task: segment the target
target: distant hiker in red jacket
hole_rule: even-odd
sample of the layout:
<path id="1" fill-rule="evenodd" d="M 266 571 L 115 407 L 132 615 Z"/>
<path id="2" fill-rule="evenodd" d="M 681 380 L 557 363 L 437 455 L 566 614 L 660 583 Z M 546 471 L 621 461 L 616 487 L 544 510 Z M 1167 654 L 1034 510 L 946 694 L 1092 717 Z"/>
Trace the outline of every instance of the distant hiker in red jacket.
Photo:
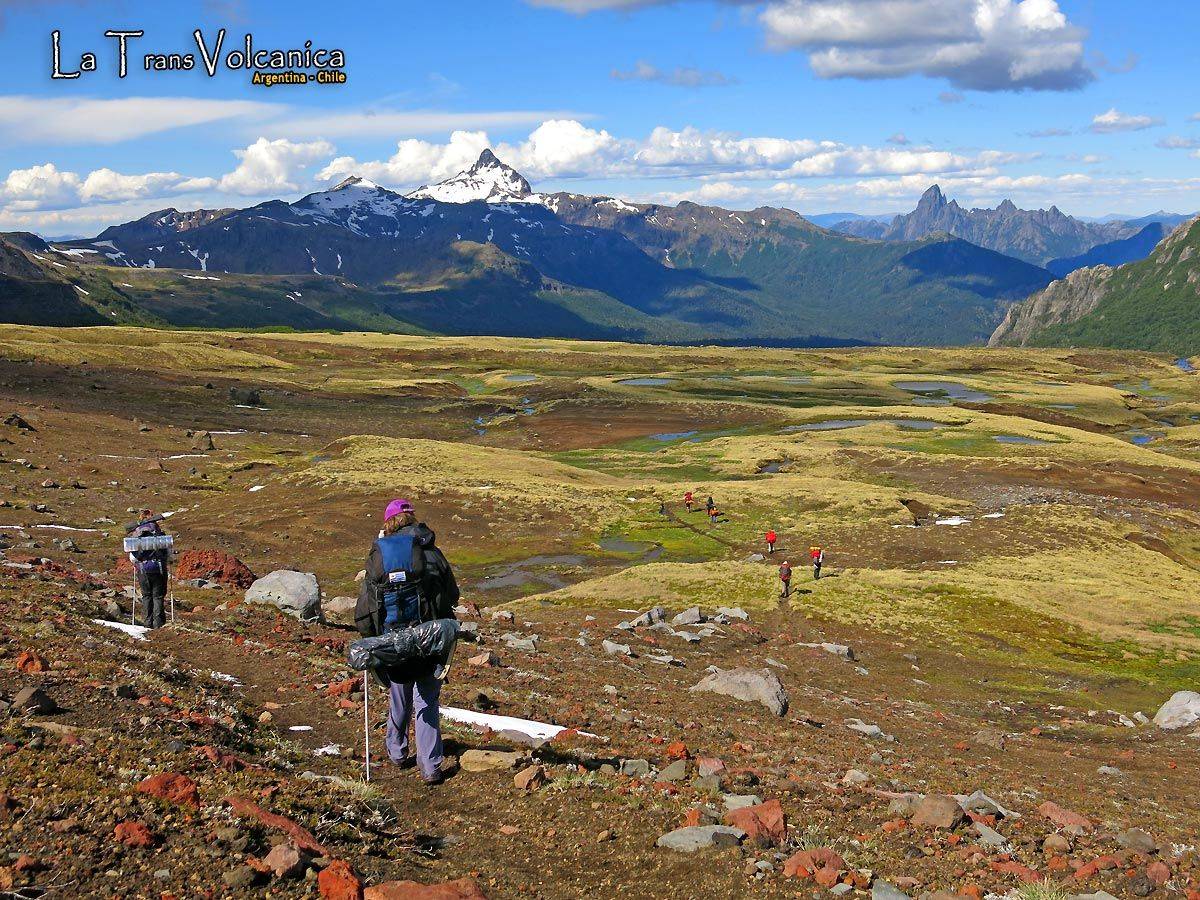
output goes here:
<path id="1" fill-rule="evenodd" d="M 686 510 L 690 513 L 692 511 L 694 502 L 694 491 L 687 491 L 684 496 L 684 502 Z"/>
<path id="2" fill-rule="evenodd" d="M 782 587 L 780 598 L 785 599 L 790 596 L 790 582 L 792 574 L 790 563 L 785 560 L 780 566 L 778 572 Z"/>
<path id="3" fill-rule="evenodd" d="M 810 555 L 813 567 L 813 572 L 814 580 L 819 580 L 824 558 L 824 552 L 822 548 L 818 546 L 810 547 Z"/>
<path id="4" fill-rule="evenodd" d="M 765 539 L 767 546 L 768 554 L 773 554 L 775 551 L 775 545 L 777 540 L 777 536 L 775 530 L 768 530 L 765 535 Z"/>

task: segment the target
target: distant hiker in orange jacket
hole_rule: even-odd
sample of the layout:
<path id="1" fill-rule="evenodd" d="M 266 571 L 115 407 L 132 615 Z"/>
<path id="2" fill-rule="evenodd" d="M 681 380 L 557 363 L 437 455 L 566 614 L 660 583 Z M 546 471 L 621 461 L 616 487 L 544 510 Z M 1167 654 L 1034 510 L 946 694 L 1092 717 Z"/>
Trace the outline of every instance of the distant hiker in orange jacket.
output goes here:
<path id="1" fill-rule="evenodd" d="M 712 525 L 716 525 L 718 521 L 720 514 L 719 510 L 714 506 L 713 506 L 708 509 L 708 513 L 710 518 L 710 522 Z"/>
<path id="2" fill-rule="evenodd" d="M 789 561 L 784 561 L 780 566 L 778 572 L 782 587 L 780 598 L 785 599 L 790 596 L 790 583 L 792 572 Z"/>
<path id="3" fill-rule="evenodd" d="M 818 546 L 810 547 L 810 555 L 813 567 L 813 572 L 814 580 L 819 580 L 821 576 L 821 571 L 824 559 L 824 552 L 822 548 Z"/>
<path id="4" fill-rule="evenodd" d="M 765 539 L 767 546 L 768 554 L 773 554 L 775 551 L 775 545 L 777 540 L 777 536 L 775 530 L 768 530 L 765 535 Z"/>

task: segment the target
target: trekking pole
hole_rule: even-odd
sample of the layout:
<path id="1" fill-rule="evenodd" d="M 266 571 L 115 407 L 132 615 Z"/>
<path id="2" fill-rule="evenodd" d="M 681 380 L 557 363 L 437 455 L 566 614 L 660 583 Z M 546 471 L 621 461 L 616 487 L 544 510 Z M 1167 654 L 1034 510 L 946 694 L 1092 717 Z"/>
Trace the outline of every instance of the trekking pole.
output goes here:
<path id="1" fill-rule="evenodd" d="M 368 711 L 369 687 L 368 673 L 365 670 L 363 674 L 364 682 L 364 751 L 365 773 L 365 781 L 370 783 L 370 747 L 369 743 L 370 723 Z"/>
<path id="2" fill-rule="evenodd" d="M 169 598 L 170 600 L 170 611 L 171 621 L 172 625 L 175 624 L 175 603 L 173 593 L 171 593 Z"/>

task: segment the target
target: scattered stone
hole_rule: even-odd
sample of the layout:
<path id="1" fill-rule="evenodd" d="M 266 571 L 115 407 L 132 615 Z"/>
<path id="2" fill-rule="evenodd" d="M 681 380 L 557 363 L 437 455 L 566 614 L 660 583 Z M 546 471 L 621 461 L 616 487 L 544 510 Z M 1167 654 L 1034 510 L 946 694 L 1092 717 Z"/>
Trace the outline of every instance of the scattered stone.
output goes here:
<path id="1" fill-rule="evenodd" d="M 131 848 L 145 848 L 153 846 L 154 838 L 150 830 L 144 823 L 137 821 L 126 821 L 118 824 L 114 830 L 114 836 L 117 842 Z"/>
<path id="2" fill-rule="evenodd" d="M 714 615 L 723 616 L 728 619 L 735 619 L 743 621 L 749 621 L 749 616 L 742 608 L 738 607 L 731 608 L 725 607 L 718 607 Z"/>
<path id="3" fill-rule="evenodd" d="M 872 883 L 871 900 L 910 900 L 909 895 L 905 893 L 898 888 L 886 881 L 877 879 Z"/>
<path id="4" fill-rule="evenodd" d="M 1071 843 L 1068 837 L 1059 833 L 1055 833 L 1047 836 L 1042 843 L 1042 851 L 1046 856 L 1065 855 L 1071 851 Z"/>
<path id="5" fill-rule="evenodd" d="M 468 664 L 475 667 L 492 667 L 499 666 L 501 662 L 500 657 L 493 651 L 487 650 L 469 658 Z"/>
<path id="6" fill-rule="evenodd" d="M 1065 809 L 1050 801 L 1046 801 L 1038 807 L 1039 814 L 1061 828 L 1076 827 L 1088 831 L 1092 830 L 1093 826 L 1090 820 L 1078 813 Z"/>
<path id="7" fill-rule="evenodd" d="M 788 696 L 777 676 L 769 669 L 758 669 L 738 668 L 729 670 L 717 669 L 688 690 L 713 692 L 748 702 L 759 702 L 777 716 L 784 716 L 788 707 Z"/>
<path id="8" fill-rule="evenodd" d="M 973 822 L 973 827 L 981 843 L 984 845 L 994 849 L 1001 850 L 1008 846 L 1008 842 L 1006 838 L 988 825 L 979 821 Z"/>
<path id="9" fill-rule="evenodd" d="M 984 746 L 999 750 L 1004 750 L 1007 742 L 1007 735 L 999 729 L 991 728 L 985 728 L 977 731 L 973 737 L 973 742 L 981 746 Z"/>
<path id="10" fill-rule="evenodd" d="M 825 846 L 813 849 L 800 851 L 785 861 L 783 871 L 784 877 L 813 878 L 822 886 L 831 887 L 838 882 L 840 874 L 846 867 L 843 857 Z"/>
<path id="11" fill-rule="evenodd" d="M 334 860 L 319 873 L 318 880 L 318 889 L 323 900 L 362 900 L 364 894 L 363 883 L 354 873 L 349 864 L 342 860 Z"/>
<path id="12" fill-rule="evenodd" d="M 509 649 L 518 650 L 528 652 L 537 652 L 537 643 L 539 639 L 537 635 L 525 635 L 514 633 L 506 633 L 500 638 Z"/>
<path id="13" fill-rule="evenodd" d="M 686 853 L 692 853 L 707 849 L 731 847 L 740 845 L 747 835 L 739 828 L 723 825 L 709 825 L 705 826 L 690 826 L 677 829 L 661 836 L 655 843 L 658 847 Z"/>
<path id="14" fill-rule="evenodd" d="M 824 642 L 819 643 L 799 643 L 795 646 L 813 649 L 817 649 L 844 659 L 852 661 L 857 659 L 853 649 L 848 646 L 834 643 Z"/>
<path id="15" fill-rule="evenodd" d="M 245 600 L 250 603 L 270 604 L 287 614 L 303 621 L 317 620 L 321 615 L 320 592 L 318 581 L 314 574 L 285 570 L 277 570 L 254 581 L 245 594 Z"/>
<path id="16" fill-rule="evenodd" d="M 723 806 L 727 812 L 751 807 L 762 804 L 762 799 L 756 795 L 745 795 L 725 794 L 722 798 Z"/>
<path id="17" fill-rule="evenodd" d="M 511 624 L 515 622 L 515 616 L 510 610 L 492 610 L 490 613 L 490 617 L 493 622 L 502 622 Z"/>
<path id="18" fill-rule="evenodd" d="M 672 618 L 671 624 L 675 626 L 683 626 L 694 625 L 703 623 L 705 619 L 699 607 L 691 607 L 681 612 Z"/>
<path id="19" fill-rule="evenodd" d="M 629 624 L 633 627 L 648 627 L 663 622 L 666 617 L 666 610 L 661 606 L 656 606 L 645 612 L 633 619 Z"/>
<path id="20" fill-rule="evenodd" d="M 242 865 L 224 872 L 221 877 L 224 884 L 231 889 L 239 892 L 251 888 L 259 876 L 255 870 L 248 866 Z"/>
<path id="21" fill-rule="evenodd" d="M 529 760 L 529 753 L 517 751 L 512 752 L 478 749 L 470 749 L 461 754 L 459 763 L 462 770 L 468 772 L 479 772 L 505 770 L 511 770 L 516 768 Z"/>
<path id="22" fill-rule="evenodd" d="M 659 781 L 672 782 L 682 781 L 687 777 L 688 763 L 686 759 L 680 759 L 671 763 L 665 767 L 659 772 L 657 777 Z"/>
<path id="23" fill-rule="evenodd" d="M 305 857 L 297 847 L 290 842 L 285 842 L 275 846 L 263 859 L 264 864 L 271 869 L 276 878 L 286 878 L 297 877 L 305 871 L 307 862 Z"/>
<path id="24" fill-rule="evenodd" d="M 1113 777 L 1121 776 L 1124 774 L 1122 770 L 1116 767 L 1105 765 L 1103 765 L 1097 768 L 1097 773 L 1103 775 Z"/>
<path id="25" fill-rule="evenodd" d="M 547 783 L 547 778 L 545 770 L 541 765 L 533 764 L 517 773 L 514 777 L 514 784 L 517 789 L 524 791 L 536 791 Z"/>
<path id="26" fill-rule="evenodd" d="M 912 819 L 913 825 L 952 830 L 960 825 L 964 818 L 964 811 L 958 801 L 953 797 L 945 795 L 927 795 L 917 806 Z"/>
<path id="27" fill-rule="evenodd" d="M 193 434 L 191 445 L 191 449 L 203 452 L 212 451 L 216 449 L 211 433 L 207 431 L 201 431 Z"/>
<path id="28" fill-rule="evenodd" d="M 745 832 L 748 839 L 759 847 L 780 846 L 786 839 L 786 821 L 784 812 L 778 800 L 771 800 L 762 804 L 734 809 L 727 812 L 724 818 L 725 823 Z"/>
<path id="29" fill-rule="evenodd" d="M 342 618 L 352 616 L 356 610 L 357 598 L 348 596 L 338 596 L 325 601 L 322 605 L 322 609 L 326 618 Z M 463 632 L 460 627 L 460 637 Z"/>
<path id="30" fill-rule="evenodd" d="M 363 894 L 363 900 L 487 900 L 486 896 L 474 881 L 469 878 L 464 878 L 437 884 L 424 884 L 413 881 L 393 881 L 367 887 Z"/>
<path id="31" fill-rule="evenodd" d="M 915 814 L 918 807 L 924 799 L 924 795 L 916 793 L 909 793 L 893 798 L 890 803 L 888 811 L 890 815 L 906 818 L 910 818 Z"/>
<path id="32" fill-rule="evenodd" d="M 857 769 L 850 769 L 842 777 L 841 781 L 842 785 L 853 786 L 864 784 L 870 781 L 871 777 L 869 774 Z"/>
<path id="33" fill-rule="evenodd" d="M 1153 723 L 1163 730 L 1176 730 L 1200 723 L 1200 692 L 1192 691 L 1179 691 L 1172 696 L 1158 711 L 1153 718 Z"/>
<path id="34" fill-rule="evenodd" d="M 621 762 L 620 771 L 621 774 L 628 777 L 643 777 L 649 775 L 651 768 L 649 762 L 643 759 L 626 759 Z"/>
<path id="35" fill-rule="evenodd" d="M 978 790 L 970 795 L 956 798 L 965 811 L 1008 819 L 1019 819 L 1020 815 L 1006 808 L 986 794 Z"/>
<path id="36" fill-rule="evenodd" d="M 59 711 L 57 703 L 40 687 L 31 686 L 23 689 L 13 698 L 11 706 L 15 713 L 38 716 L 39 715 L 51 715 Z"/>
<path id="37" fill-rule="evenodd" d="M 633 655 L 630 645 L 613 642 L 606 639 L 602 641 L 602 647 L 606 654 L 617 656 L 624 656 L 628 657 Z"/>
<path id="38" fill-rule="evenodd" d="M 1158 842 L 1147 832 L 1138 828 L 1131 828 L 1117 834 L 1116 839 L 1119 844 L 1127 849 L 1146 854 L 1151 854 L 1157 852 L 1159 848 Z"/>
<path id="39" fill-rule="evenodd" d="M 18 654 L 15 664 L 16 671 L 26 674 L 40 674 L 46 672 L 51 668 L 49 662 L 43 657 L 35 651 L 27 650 Z"/>
<path id="40" fill-rule="evenodd" d="M 474 642 L 478 641 L 480 633 L 479 628 L 479 623 L 476 621 L 459 621 L 458 634 L 459 640 L 464 640 L 470 642 Z"/>
<path id="41" fill-rule="evenodd" d="M 136 786 L 138 791 L 161 800 L 177 804 L 198 807 L 199 803 L 199 798 L 197 786 L 194 781 L 182 774 L 166 772 L 145 779 Z"/>
<path id="42" fill-rule="evenodd" d="M 877 725 L 864 722 L 860 719 L 856 718 L 851 718 L 844 721 L 846 728 L 870 738 L 878 739 L 893 743 L 895 740 L 894 736 L 886 733 Z"/>

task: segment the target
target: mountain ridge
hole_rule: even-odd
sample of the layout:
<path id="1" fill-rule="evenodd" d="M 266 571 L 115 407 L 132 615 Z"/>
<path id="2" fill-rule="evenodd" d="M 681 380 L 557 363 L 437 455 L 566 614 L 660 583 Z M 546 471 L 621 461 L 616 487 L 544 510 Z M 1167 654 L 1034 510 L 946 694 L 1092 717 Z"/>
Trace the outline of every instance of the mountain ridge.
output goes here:
<path id="1" fill-rule="evenodd" d="M 820 228 L 789 209 L 767 207 L 742 212 L 693 203 L 649 204 L 565 192 L 537 193 L 522 175 L 485 150 L 473 165 L 443 181 L 402 194 L 356 176 L 291 202 L 277 198 L 242 210 L 163 211 L 62 247 L 83 267 L 114 266 L 114 273 L 163 269 L 158 279 L 139 276 L 115 292 L 146 311 L 178 324 L 272 325 L 602 338 L 669 342 L 839 342 L 960 344 L 986 341 L 1010 305 L 1049 284 L 1053 276 L 1043 269 L 947 235 L 904 242 L 876 242 Z M 163 284 L 153 299 L 145 293 Z"/>

